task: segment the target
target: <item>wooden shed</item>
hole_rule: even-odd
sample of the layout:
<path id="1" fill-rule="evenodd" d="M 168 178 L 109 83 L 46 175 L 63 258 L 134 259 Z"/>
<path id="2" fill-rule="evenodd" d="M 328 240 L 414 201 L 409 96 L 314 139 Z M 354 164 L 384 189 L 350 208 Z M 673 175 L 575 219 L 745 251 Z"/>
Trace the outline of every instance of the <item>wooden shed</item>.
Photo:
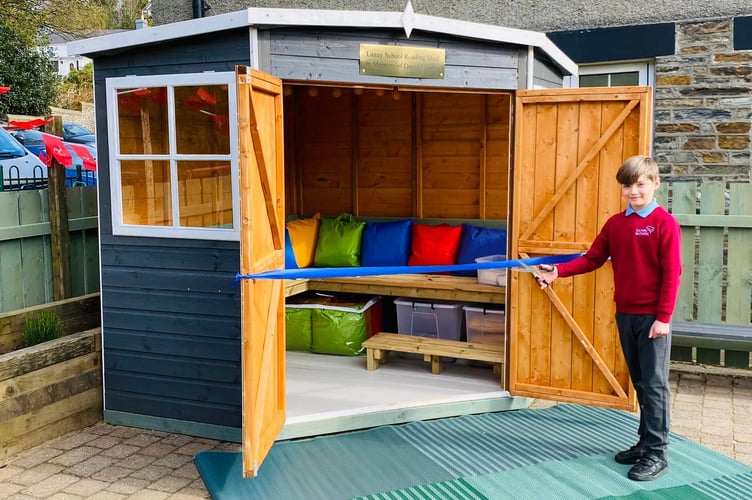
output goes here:
<path id="1" fill-rule="evenodd" d="M 627 156 L 650 151 L 651 94 L 649 88 L 560 89 L 577 67 L 542 34 L 414 14 L 409 4 L 405 12 L 362 12 L 255 9 L 70 43 L 70 51 L 94 59 L 97 136 L 98 140 L 102 318 L 105 418 L 108 422 L 235 440 L 243 438 L 245 474 L 254 476 L 273 440 L 410 420 L 524 407 L 530 396 L 632 409 L 636 402 L 617 343 L 610 270 L 559 282 L 552 291 L 540 292 L 530 274 L 511 272 L 505 287 L 478 284 L 475 278 L 444 276 L 405 276 L 294 281 L 244 279 L 235 289 L 234 275 L 284 268 L 284 226 L 287 216 L 348 213 L 364 217 L 474 222 L 508 229 L 508 258 L 575 253 L 586 249 L 606 217 L 623 208 L 613 174 Z M 324 363 L 302 369 L 295 380 L 286 367 L 284 335 L 284 298 L 305 289 L 353 292 L 506 305 L 507 341 L 502 382 L 492 373 L 488 391 L 455 394 L 435 402 L 430 397 L 408 404 L 360 402 L 363 408 L 289 417 L 290 385 L 311 392 L 304 379 L 333 368 Z M 365 359 L 357 358 L 358 369 L 377 381 L 386 371 L 365 372 Z M 427 371 L 425 376 L 451 386 L 450 378 Z M 394 388 L 411 384 L 404 376 Z M 344 398 L 359 399 L 357 388 Z M 428 381 L 416 375 L 417 387 Z"/>

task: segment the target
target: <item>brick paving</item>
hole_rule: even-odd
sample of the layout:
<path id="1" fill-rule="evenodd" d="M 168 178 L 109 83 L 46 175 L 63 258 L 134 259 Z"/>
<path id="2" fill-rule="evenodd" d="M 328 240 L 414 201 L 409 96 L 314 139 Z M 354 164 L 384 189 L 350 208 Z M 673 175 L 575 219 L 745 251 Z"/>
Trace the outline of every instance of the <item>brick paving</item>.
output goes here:
<path id="1" fill-rule="evenodd" d="M 166 499 L 185 500 L 210 498 L 193 463 L 193 455 L 202 450 L 240 450 L 239 444 L 175 434 L 111 425 L 101 422 L 82 430 L 71 433 L 11 457 L 0 464 L 0 497 L 10 500 L 33 499 L 75 500 L 89 499 L 104 500 L 134 499 L 157 500 Z M 688 367 L 672 370 L 671 378 L 672 400 L 672 430 L 718 452 L 752 466 L 752 373 L 699 370 Z M 545 407 L 542 401 L 533 407 Z"/>

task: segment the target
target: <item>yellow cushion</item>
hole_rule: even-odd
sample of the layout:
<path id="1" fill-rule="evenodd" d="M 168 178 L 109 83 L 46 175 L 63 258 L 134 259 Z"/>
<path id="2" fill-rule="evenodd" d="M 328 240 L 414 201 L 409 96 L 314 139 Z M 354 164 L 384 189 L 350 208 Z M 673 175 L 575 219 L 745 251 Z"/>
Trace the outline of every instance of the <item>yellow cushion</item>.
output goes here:
<path id="1" fill-rule="evenodd" d="M 308 267 L 312 265 L 314 259 L 318 235 L 320 219 L 320 214 L 316 213 L 313 217 L 291 220 L 286 223 L 296 261 L 299 268 Z"/>

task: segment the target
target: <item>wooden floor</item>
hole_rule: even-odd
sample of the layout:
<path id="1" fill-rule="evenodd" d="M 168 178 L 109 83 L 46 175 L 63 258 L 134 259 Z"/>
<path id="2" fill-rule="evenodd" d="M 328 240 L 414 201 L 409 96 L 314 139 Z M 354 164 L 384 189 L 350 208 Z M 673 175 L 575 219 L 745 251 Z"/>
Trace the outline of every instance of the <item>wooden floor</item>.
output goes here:
<path id="1" fill-rule="evenodd" d="M 420 359 L 396 356 L 376 371 L 366 371 L 366 357 L 347 357 L 287 351 L 287 421 L 282 438 L 297 437 L 427 418 L 451 415 L 514 408 L 524 404 L 501 389 L 498 375 L 494 374 L 490 365 L 460 361 L 444 364 L 444 371 L 437 375 L 431 373 L 430 364 Z"/>

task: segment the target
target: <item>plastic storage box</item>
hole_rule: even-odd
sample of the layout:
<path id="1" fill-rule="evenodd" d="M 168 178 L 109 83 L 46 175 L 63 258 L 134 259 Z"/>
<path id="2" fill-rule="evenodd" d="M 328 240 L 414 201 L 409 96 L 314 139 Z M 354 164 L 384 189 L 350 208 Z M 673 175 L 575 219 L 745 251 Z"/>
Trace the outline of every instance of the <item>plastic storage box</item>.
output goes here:
<path id="1" fill-rule="evenodd" d="M 499 286 L 506 286 L 506 280 L 507 268 L 497 268 L 495 269 L 478 269 L 478 283 Z M 493 255 L 474 259 L 477 263 L 497 261 L 501 261 L 506 260 L 506 255 Z"/>
<path id="2" fill-rule="evenodd" d="M 470 343 L 488 344 L 501 346 L 505 345 L 505 310 L 487 309 L 479 307 L 464 306 L 466 322 L 467 340 Z"/>
<path id="3" fill-rule="evenodd" d="M 462 329 L 462 304 L 453 303 L 425 302 L 420 302 L 405 298 L 399 298 L 394 301 L 397 311 L 398 333 L 450 340 L 460 340 Z"/>

